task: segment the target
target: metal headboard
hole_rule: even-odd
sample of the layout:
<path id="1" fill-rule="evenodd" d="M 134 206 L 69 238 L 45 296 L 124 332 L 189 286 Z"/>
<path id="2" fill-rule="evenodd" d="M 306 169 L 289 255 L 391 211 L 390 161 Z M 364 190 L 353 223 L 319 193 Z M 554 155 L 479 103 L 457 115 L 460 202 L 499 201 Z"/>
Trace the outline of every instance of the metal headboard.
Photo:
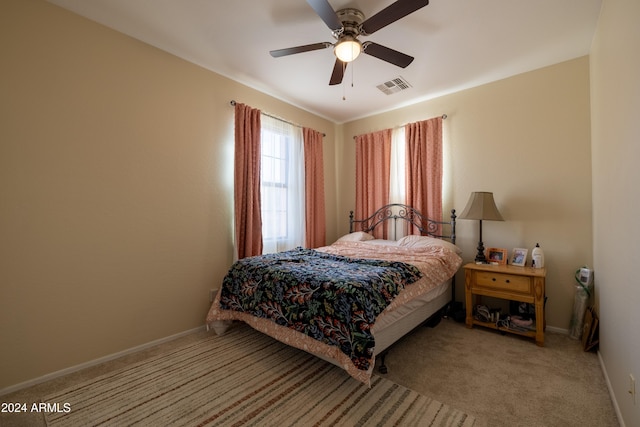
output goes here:
<path id="1" fill-rule="evenodd" d="M 356 231 L 356 225 L 359 225 L 359 231 L 369 232 L 373 231 L 376 227 L 386 221 L 393 220 L 393 226 L 395 227 L 398 220 L 402 220 L 417 227 L 421 234 L 437 238 L 448 239 L 455 244 L 456 236 L 456 218 L 455 209 L 451 210 L 450 221 L 437 221 L 425 217 L 417 210 L 410 206 L 403 204 L 393 203 L 381 207 L 377 211 L 367 218 L 359 220 L 354 219 L 354 212 L 350 210 L 350 220 L 349 233 Z M 445 234 L 441 231 L 446 227 L 442 226 L 450 226 L 450 234 Z"/>

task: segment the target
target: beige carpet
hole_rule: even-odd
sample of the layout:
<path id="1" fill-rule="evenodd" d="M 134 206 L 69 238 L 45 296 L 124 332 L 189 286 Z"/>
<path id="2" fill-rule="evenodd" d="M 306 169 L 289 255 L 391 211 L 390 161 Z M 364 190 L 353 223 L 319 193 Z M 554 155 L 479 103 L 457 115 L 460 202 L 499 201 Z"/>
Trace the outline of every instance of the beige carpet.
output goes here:
<path id="1" fill-rule="evenodd" d="M 564 334 L 549 332 L 545 333 L 545 347 L 539 347 L 530 339 L 479 327 L 468 329 L 464 324 L 444 319 L 436 328 L 420 327 L 395 345 L 385 361 L 390 372 L 384 377 L 459 409 L 477 418 L 475 427 L 618 427 L 619 425 L 597 354 L 583 351 L 580 341 L 574 340 Z"/>
<path id="2" fill-rule="evenodd" d="M 62 411 L 44 413 L 48 426 L 144 425 L 217 426 L 325 426 L 390 425 L 473 426 L 474 419 L 459 411 L 378 376 L 373 377 L 370 388 L 351 378 L 341 369 L 306 353 L 284 345 L 243 325 L 238 325 L 222 337 L 212 336 L 177 348 L 165 353 L 80 383 L 43 397 L 43 402 L 60 404 Z"/>

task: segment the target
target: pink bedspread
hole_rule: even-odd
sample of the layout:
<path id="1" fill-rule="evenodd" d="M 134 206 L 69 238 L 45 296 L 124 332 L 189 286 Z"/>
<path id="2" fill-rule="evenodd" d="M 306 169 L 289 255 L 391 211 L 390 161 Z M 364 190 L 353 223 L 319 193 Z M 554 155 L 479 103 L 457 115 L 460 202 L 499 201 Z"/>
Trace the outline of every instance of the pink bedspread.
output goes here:
<path id="1" fill-rule="evenodd" d="M 414 265 L 423 273 L 423 277 L 415 283 L 406 286 L 380 316 L 428 292 L 435 287 L 451 278 L 461 265 L 462 260 L 456 253 L 443 247 L 433 246 L 422 248 L 381 245 L 374 245 L 363 242 L 349 242 L 335 242 L 337 243 L 317 249 L 318 251 L 356 258 L 379 259 L 390 261 L 400 261 Z M 288 345 L 322 356 L 340 366 L 356 379 L 367 384 L 369 383 L 374 364 L 373 358 L 367 371 L 359 370 L 352 362 L 348 356 L 341 352 L 339 348 L 330 346 L 301 333 L 275 323 L 269 320 L 252 316 L 246 313 L 219 309 L 220 294 L 218 294 L 209 311 L 206 320 L 207 327 L 213 327 L 218 334 L 222 334 L 228 325 L 223 321 L 241 320 L 258 330 Z"/>

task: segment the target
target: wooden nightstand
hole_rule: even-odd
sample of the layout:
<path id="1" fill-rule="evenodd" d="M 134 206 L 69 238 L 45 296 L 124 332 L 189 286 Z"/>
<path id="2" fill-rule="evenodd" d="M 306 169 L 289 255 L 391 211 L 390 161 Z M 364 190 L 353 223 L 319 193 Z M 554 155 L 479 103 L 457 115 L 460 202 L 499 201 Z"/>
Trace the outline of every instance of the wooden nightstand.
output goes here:
<path id="1" fill-rule="evenodd" d="M 546 325 L 544 304 L 545 294 L 545 282 L 546 272 L 545 268 L 538 269 L 508 265 L 493 265 L 469 263 L 464 266 L 465 276 L 466 326 L 471 329 L 474 324 L 534 338 L 538 346 L 544 346 L 544 332 Z M 473 316 L 473 309 L 474 305 L 472 295 L 476 295 L 476 305 L 480 295 L 535 304 L 536 329 L 529 331 L 519 331 L 499 326 L 494 323 L 477 320 Z"/>

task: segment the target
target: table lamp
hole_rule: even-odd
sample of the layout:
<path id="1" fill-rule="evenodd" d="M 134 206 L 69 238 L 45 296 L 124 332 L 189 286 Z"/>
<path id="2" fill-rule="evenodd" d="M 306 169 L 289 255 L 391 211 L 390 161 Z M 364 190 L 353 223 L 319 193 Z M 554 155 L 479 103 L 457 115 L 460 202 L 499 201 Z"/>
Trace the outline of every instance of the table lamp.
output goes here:
<path id="1" fill-rule="evenodd" d="M 475 261 L 477 263 L 487 263 L 482 235 L 482 221 L 485 220 L 504 221 L 494 202 L 493 193 L 489 192 L 472 192 L 468 202 L 465 208 L 458 218 L 465 219 L 479 220 L 479 239 Z"/>

